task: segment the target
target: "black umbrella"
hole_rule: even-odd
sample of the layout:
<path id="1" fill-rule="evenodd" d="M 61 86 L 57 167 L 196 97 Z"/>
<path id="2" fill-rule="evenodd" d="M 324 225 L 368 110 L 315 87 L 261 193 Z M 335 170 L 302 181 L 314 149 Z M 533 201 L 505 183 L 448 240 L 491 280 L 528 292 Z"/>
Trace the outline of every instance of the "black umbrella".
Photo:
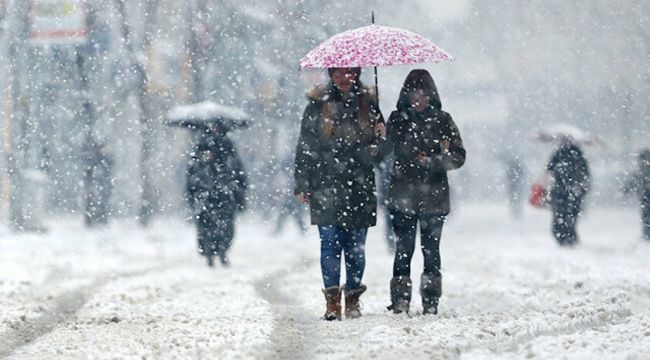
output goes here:
<path id="1" fill-rule="evenodd" d="M 187 128 L 195 130 L 202 130 L 209 129 L 216 125 L 226 131 L 233 129 L 238 129 L 250 127 L 250 116 L 245 112 L 237 108 L 218 104 L 211 101 L 205 101 L 200 103 L 177 106 L 170 110 L 167 116 L 166 124 L 170 126 Z"/>
<path id="2" fill-rule="evenodd" d="M 578 145 L 604 145 L 604 142 L 596 135 L 583 130 L 571 125 L 565 124 L 556 124 L 554 125 L 540 129 L 533 137 L 539 141 L 550 143 L 557 142 L 555 143 L 569 142 Z"/>

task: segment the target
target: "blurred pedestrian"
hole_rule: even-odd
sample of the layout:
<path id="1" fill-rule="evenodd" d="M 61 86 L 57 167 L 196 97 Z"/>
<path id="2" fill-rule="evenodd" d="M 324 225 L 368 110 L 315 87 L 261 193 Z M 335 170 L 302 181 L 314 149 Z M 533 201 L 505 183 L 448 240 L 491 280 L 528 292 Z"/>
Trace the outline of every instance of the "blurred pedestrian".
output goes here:
<path id="1" fill-rule="evenodd" d="M 227 254 L 232 244 L 236 214 L 244 210 L 246 205 L 245 194 L 247 187 L 247 181 L 242 163 L 231 141 L 223 130 L 213 129 L 211 136 L 207 137 L 195 147 L 194 155 L 188 168 L 187 187 L 188 202 L 193 210 L 197 228 L 199 252 L 206 257 L 208 266 L 213 267 L 213 258 L 217 255 L 222 265 L 228 266 L 229 262 Z"/>
<path id="2" fill-rule="evenodd" d="M 325 85 L 314 88 L 308 95 L 309 102 L 303 115 L 295 162 L 295 194 L 300 201 L 310 205 L 311 224 L 318 226 L 321 243 L 321 266 L 326 304 L 325 320 L 341 319 L 341 290 L 345 295 L 345 314 L 347 318 L 361 317 L 359 298 L 367 288 L 362 282 L 365 265 L 365 244 L 368 227 L 376 225 L 377 206 L 374 167 L 381 159 L 381 148 L 385 142 L 386 131 L 382 115 L 378 107 L 375 94 L 360 82 L 361 68 L 329 68 L 328 73 L 330 81 Z M 345 259 L 346 275 L 345 286 L 341 289 L 339 285 L 342 253 Z"/>
<path id="3" fill-rule="evenodd" d="M 591 177 L 588 163 L 581 149 L 576 142 L 566 138 L 555 152 L 547 165 L 547 173 L 551 179 L 550 202 L 553 213 L 553 221 L 552 230 L 556 239 L 561 246 L 575 246 L 579 240 L 576 229 L 578 218 L 582 211 L 583 201 L 590 188 Z"/>
<path id="4" fill-rule="evenodd" d="M 112 169 L 113 165 L 113 158 L 108 152 L 106 145 L 102 142 L 92 142 L 84 148 L 84 154 L 86 167 L 84 177 L 84 200 L 85 204 L 84 221 L 87 226 L 94 226 L 108 223 L 111 210 L 110 203 L 113 187 Z"/>
<path id="5" fill-rule="evenodd" d="M 640 199 L 642 223 L 642 232 L 645 239 L 650 241 L 650 149 L 644 149 L 640 151 L 638 158 L 638 170 L 634 173 L 632 175 L 630 179 L 625 185 L 624 192 L 629 193 L 637 193 Z"/>
<path id="6" fill-rule="evenodd" d="M 524 166 L 518 157 L 511 157 L 506 162 L 507 189 L 508 195 L 508 200 L 512 214 L 515 218 L 519 218 L 521 215 L 523 203 L 522 198 L 522 193 L 523 185 L 526 175 L 526 171 Z"/>
<path id="7" fill-rule="evenodd" d="M 276 181 L 276 185 L 279 190 L 279 211 L 274 232 L 275 235 L 279 235 L 282 231 L 287 220 L 293 219 L 300 230 L 304 235 L 308 229 L 303 216 L 305 211 L 303 206 L 290 191 L 292 181 L 287 174 L 292 173 L 293 164 L 291 159 L 282 160 L 281 169 L 278 173 L 278 180 Z"/>
<path id="8" fill-rule="evenodd" d="M 416 234 L 418 223 L 420 227 L 421 248 L 424 256 L 424 270 L 421 275 L 420 290 L 424 314 L 437 314 L 438 301 L 442 293 L 441 261 L 439 248 L 442 229 L 445 217 L 450 211 L 449 187 L 447 175 L 447 171 L 457 169 L 464 164 L 466 154 L 459 131 L 450 114 L 442 110 L 441 100 L 436 86 L 430 74 L 425 70 L 413 70 L 407 77 L 401 90 L 397 104 L 397 110 L 392 112 L 389 121 L 388 140 L 393 149 L 395 159 L 392 168 L 389 196 L 389 206 L 391 210 L 393 227 L 396 238 L 396 244 L 393 268 L 393 277 L 390 282 L 391 304 L 388 308 L 397 314 L 409 311 L 412 290 L 411 271 L 411 261 L 415 250 Z"/>

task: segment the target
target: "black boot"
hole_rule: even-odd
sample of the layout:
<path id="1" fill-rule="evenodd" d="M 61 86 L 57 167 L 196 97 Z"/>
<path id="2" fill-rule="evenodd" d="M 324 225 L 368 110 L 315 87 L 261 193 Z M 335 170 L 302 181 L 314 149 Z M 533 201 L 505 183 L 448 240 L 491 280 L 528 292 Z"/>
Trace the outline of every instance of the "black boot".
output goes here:
<path id="1" fill-rule="evenodd" d="M 210 267 L 214 267 L 214 263 L 212 255 L 208 255 L 206 256 L 207 260 L 207 265 Z"/>
<path id="2" fill-rule="evenodd" d="M 391 278 L 390 285 L 391 304 L 392 305 L 388 306 L 388 310 L 392 310 L 394 314 L 406 313 L 408 314 L 412 292 L 412 282 L 409 276 L 400 276 Z"/>
<path id="3" fill-rule="evenodd" d="M 427 274 L 423 273 L 421 276 L 420 293 L 422 297 L 423 314 L 437 314 L 438 301 L 442 294 L 442 279 L 440 274 Z"/>
<path id="4" fill-rule="evenodd" d="M 224 267 L 228 267 L 230 266 L 230 262 L 229 259 L 225 253 L 221 253 L 217 256 L 219 256 L 220 262 Z"/>

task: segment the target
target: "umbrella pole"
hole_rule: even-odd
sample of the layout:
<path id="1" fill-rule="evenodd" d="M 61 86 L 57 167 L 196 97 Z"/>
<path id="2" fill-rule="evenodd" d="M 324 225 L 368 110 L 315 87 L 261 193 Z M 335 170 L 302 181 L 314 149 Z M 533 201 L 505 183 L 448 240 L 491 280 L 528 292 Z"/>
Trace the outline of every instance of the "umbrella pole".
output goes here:
<path id="1" fill-rule="evenodd" d="M 375 65 L 374 70 L 375 91 L 377 107 L 379 107 L 379 100 L 378 81 L 378 74 L 377 65 L 376 67 Z M 371 11 L 371 23 L 374 24 L 375 24 L 375 18 L 374 11 Z"/>
<path id="2" fill-rule="evenodd" d="M 378 81 L 378 71 L 376 65 L 374 68 L 374 74 L 375 88 L 375 92 L 377 104 L 377 107 L 379 104 L 379 100 Z"/>

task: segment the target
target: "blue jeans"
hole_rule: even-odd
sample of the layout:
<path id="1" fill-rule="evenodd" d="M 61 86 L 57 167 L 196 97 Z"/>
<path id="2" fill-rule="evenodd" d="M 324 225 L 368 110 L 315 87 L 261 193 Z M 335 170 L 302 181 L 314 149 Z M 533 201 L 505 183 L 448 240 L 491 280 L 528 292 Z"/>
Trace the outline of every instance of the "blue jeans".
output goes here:
<path id="1" fill-rule="evenodd" d="M 350 290 L 358 289 L 361 283 L 365 267 L 365 244 L 367 233 L 367 228 L 353 229 L 347 229 L 334 225 L 318 225 L 321 242 L 321 267 L 324 285 L 325 288 L 339 286 L 341 267 L 341 253 L 343 253 L 345 258 L 346 274 L 346 288 Z"/>

